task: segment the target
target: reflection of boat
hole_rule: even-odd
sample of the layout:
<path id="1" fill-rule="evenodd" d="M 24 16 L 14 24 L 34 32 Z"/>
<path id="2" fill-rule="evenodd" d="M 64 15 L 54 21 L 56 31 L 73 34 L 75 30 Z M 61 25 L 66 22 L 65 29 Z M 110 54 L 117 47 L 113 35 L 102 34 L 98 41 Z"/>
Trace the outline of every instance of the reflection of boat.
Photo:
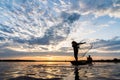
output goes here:
<path id="1" fill-rule="evenodd" d="M 91 64 L 93 64 L 88 62 L 88 61 L 70 61 L 72 65 L 82 65 Z"/>

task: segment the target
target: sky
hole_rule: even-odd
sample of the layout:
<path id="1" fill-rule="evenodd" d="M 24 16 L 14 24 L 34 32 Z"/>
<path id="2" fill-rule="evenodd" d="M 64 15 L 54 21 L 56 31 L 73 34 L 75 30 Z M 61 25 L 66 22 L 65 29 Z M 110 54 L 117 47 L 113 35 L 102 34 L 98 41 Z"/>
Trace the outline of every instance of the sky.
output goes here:
<path id="1" fill-rule="evenodd" d="M 120 0 L 0 0 L 0 59 L 49 59 L 47 60 L 55 59 L 59 59 L 68 60 L 73 58 L 73 53 L 71 43 L 74 40 L 78 42 L 85 42 L 89 43 L 93 45 L 92 49 L 86 54 L 88 55 L 92 55 L 94 58 L 99 59 L 107 59 L 120 58 Z"/>

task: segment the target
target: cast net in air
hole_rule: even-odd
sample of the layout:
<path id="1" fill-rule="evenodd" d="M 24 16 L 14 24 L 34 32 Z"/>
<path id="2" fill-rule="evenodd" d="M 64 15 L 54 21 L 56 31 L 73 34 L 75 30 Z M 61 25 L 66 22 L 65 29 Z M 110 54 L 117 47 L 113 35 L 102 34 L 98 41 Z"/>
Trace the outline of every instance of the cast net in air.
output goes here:
<path id="1" fill-rule="evenodd" d="M 91 50 L 93 45 L 91 44 L 93 43 L 86 42 L 85 44 L 81 44 L 79 45 L 78 56 L 82 58 L 83 57 L 90 51 L 88 50 Z"/>

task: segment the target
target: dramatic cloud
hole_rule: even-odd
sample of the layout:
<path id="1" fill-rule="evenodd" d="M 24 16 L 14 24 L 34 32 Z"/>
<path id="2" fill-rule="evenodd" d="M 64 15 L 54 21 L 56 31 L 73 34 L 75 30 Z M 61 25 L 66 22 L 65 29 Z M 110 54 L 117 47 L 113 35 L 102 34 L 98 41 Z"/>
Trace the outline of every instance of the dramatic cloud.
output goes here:
<path id="1" fill-rule="evenodd" d="M 104 30 L 108 29 L 110 31 L 111 26 L 113 26 L 118 27 L 119 23 L 120 13 L 120 1 L 118 0 L 89 0 L 1 0 L 0 3 L 0 46 L 1 50 L 0 54 L 6 53 L 9 52 L 18 53 L 22 55 L 23 54 L 19 52 L 41 52 L 40 54 L 43 52 L 62 52 L 68 52 L 71 48 L 71 40 L 75 40 L 79 42 L 84 39 L 95 39 L 91 42 L 96 41 L 95 37 L 99 39 L 102 35 L 99 36 L 98 33 L 106 32 Z M 105 47 L 101 49 L 105 50 L 118 50 L 119 48 L 119 40 L 104 40 L 104 36 L 97 42 L 95 42 L 95 44 L 99 44 L 94 48 L 97 49 L 100 47 Z M 111 34 L 110 38 L 113 37 L 118 36 L 120 36 L 115 33 L 114 32 L 113 36 Z M 112 29 L 117 32 L 117 29 Z"/>
<path id="2" fill-rule="evenodd" d="M 116 36 L 118 37 L 114 37 L 113 39 L 107 40 L 95 40 L 97 41 L 93 43 L 94 45 L 94 49 L 98 50 L 99 51 L 103 51 L 104 53 L 104 51 L 109 53 L 113 52 L 116 53 L 114 52 L 119 53 L 120 53 L 120 36 Z"/>

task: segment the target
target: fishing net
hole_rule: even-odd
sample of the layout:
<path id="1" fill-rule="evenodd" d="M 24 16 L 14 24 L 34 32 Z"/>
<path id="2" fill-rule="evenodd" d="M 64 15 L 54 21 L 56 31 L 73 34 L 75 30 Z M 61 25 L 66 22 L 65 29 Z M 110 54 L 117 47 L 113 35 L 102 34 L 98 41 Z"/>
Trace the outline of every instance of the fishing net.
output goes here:
<path id="1" fill-rule="evenodd" d="M 85 44 L 81 44 L 79 45 L 78 56 L 80 57 L 84 57 L 89 51 L 90 50 L 91 50 L 93 45 L 91 44 L 93 43 L 86 42 Z"/>

